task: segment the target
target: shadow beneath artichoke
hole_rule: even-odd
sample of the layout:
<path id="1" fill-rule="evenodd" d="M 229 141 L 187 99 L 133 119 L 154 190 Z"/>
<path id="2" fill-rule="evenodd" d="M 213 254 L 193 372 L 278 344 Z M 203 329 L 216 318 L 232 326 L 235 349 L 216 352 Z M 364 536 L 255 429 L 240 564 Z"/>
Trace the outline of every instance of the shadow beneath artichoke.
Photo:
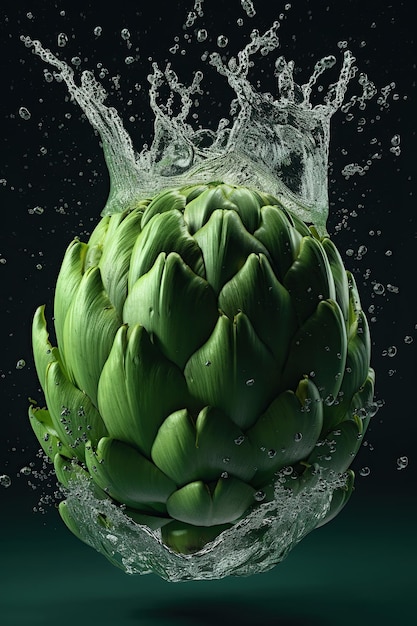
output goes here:
<path id="1" fill-rule="evenodd" d="M 142 607 L 140 611 L 134 613 L 129 616 L 141 624 L 145 616 L 153 624 L 170 624 L 170 626 L 216 626 L 220 624 L 238 624 L 243 626 L 327 626 L 323 621 L 319 622 L 306 615 L 297 615 L 297 608 L 293 606 L 277 606 L 275 599 L 261 597 L 255 602 L 249 603 L 237 597 L 229 600 L 220 600 L 194 597 L 187 605 L 169 603 L 147 608 Z"/>

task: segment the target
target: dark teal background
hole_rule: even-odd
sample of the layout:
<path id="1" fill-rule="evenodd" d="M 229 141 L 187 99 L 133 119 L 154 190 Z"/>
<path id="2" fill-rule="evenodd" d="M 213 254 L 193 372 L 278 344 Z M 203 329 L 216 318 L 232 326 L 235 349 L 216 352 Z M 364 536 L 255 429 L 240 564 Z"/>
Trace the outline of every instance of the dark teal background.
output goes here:
<path id="1" fill-rule="evenodd" d="M 42 464 L 26 414 L 29 396 L 43 402 L 31 356 L 30 327 L 35 306 L 44 302 L 51 316 L 53 290 L 63 251 L 73 236 L 86 237 L 96 222 L 107 197 L 108 179 L 98 139 L 78 109 L 68 101 L 65 86 L 43 80 L 44 64 L 22 45 L 20 35 L 30 34 L 69 61 L 74 54 L 83 57 L 82 69 L 93 69 L 100 60 L 113 75 L 121 74 L 120 91 L 111 94 L 110 101 L 120 112 L 137 148 L 152 138 L 152 119 L 147 98 L 150 56 L 162 65 L 169 59 L 184 82 L 189 82 L 193 70 L 205 67 L 199 56 L 205 47 L 187 47 L 187 56 L 169 54 L 175 34 L 182 37 L 184 17 L 194 2 L 120 0 L 116 3 L 41 2 L 3 2 L 0 11 L 1 76 L 0 115 L 1 137 L 0 180 L 0 220 L 0 280 L 0 397 L 1 401 L 0 474 L 8 474 L 13 482 L 9 488 L 0 487 L 0 626 L 52 625 L 194 625 L 283 626 L 406 625 L 416 623 L 416 440 L 417 307 L 416 302 L 416 78 L 415 21 L 412 1 L 364 0 L 331 1 L 297 0 L 280 28 L 283 55 L 302 69 L 296 77 L 301 83 L 308 78 L 316 61 L 327 54 L 339 55 L 337 42 L 347 40 L 360 70 L 366 72 L 379 89 L 394 81 L 399 98 L 382 111 L 373 100 L 362 114 L 367 121 L 361 134 L 338 112 L 332 122 L 330 155 L 330 215 L 328 228 L 347 266 L 356 276 L 364 310 L 375 305 L 375 322 L 371 322 L 372 362 L 377 374 L 376 398 L 382 406 L 372 421 L 355 464 L 356 490 L 345 510 L 331 523 L 307 536 L 285 561 L 269 573 L 248 578 L 174 584 L 167 583 L 154 576 L 128 577 L 71 535 L 62 524 L 53 504 L 40 504 L 46 513 L 33 513 L 41 498 L 50 500 L 55 488 L 53 478 L 43 482 L 35 476 Z M 225 32 L 239 47 L 245 38 L 235 23 L 243 15 L 239 0 L 205 0 L 206 28 L 216 36 Z M 210 95 L 199 117 L 206 124 L 226 114 L 230 95 L 219 78 L 209 77 Z M 246 34 L 252 26 L 266 31 L 286 3 L 256 1 L 257 18 L 245 21 Z M 364 163 L 376 151 L 383 153 L 364 176 L 345 180 L 340 172 L 346 162 Z M 140 53 L 139 61 L 127 67 L 123 61 L 128 51 L 119 31 L 127 26 Z M 401 155 L 397 158 L 388 150 L 393 134 L 401 135 Z M 57 33 L 64 31 L 71 37 L 67 48 L 57 49 Z M 368 248 L 362 260 L 346 253 L 362 245 Z M 385 284 L 385 296 L 377 297 L 373 291 L 373 281 Z M 20 106 L 29 107 L 32 117 L 26 122 L 17 115 Z M 354 211 L 345 230 L 336 231 L 341 218 Z M 407 455 L 408 468 L 398 471 L 396 459 Z M 274 78 L 267 73 L 256 75 L 274 89 Z M 27 212 L 38 204 L 45 209 L 41 216 Z M 144 112 L 134 124 L 127 121 L 130 113 Z M 100 24 L 104 31 L 97 41 L 91 31 Z M 391 359 L 385 353 L 388 347 L 396 345 L 397 355 Z M 33 462 L 32 474 L 26 476 L 19 471 Z M 135 95 L 134 108 L 127 104 L 132 88 Z M 24 369 L 15 369 L 19 358 L 27 361 Z M 368 467 L 371 473 L 363 478 L 359 470 Z M 136 81 L 143 85 L 139 93 L 133 89 Z M 410 345 L 403 342 L 406 335 L 415 339 Z M 398 294 L 388 290 L 388 284 L 398 287 Z M 40 156 L 40 146 L 47 147 L 47 155 Z"/>

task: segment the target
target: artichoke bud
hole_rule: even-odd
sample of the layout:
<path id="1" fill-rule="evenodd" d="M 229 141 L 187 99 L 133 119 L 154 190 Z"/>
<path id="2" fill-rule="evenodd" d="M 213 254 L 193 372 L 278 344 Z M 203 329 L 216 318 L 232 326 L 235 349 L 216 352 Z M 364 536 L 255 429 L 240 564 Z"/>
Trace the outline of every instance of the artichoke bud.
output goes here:
<path id="1" fill-rule="evenodd" d="M 73 481 L 86 481 L 99 502 L 121 505 L 130 520 L 154 530 L 160 529 L 162 541 L 172 550 L 190 555 L 235 525 L 249 513 L 273 501 L 277 483 L 295 494 L 314 487 L 324 471 L 346 478 L 346 485 L 336 490 L 325 519 L 332 519 L 346 502 L 353 488 L 353 473 L 347 473 L 369 422 L 375 376 L 370 367 L 370 335 L 353 277 L 345 269 L 335 245 L 287 211 L 276 198 L 256 190 L 214 182 L 164 191 L 151 198 L 140 198 L 133 209 L 102 218 L 86 243 L 75 240 L 67 249 L 57 281 L 54 304 L 56 348 L 49 339 L 43 306 L 38 309 L 33 320 L 33 349 L 37 373 L 46 398 L 47 409 L 29 408 L 30 422 L 44 451 L 53 461 L 58 481 L 69 490 Z M 59 510 L 70 531 L 89 543 L 88 532 L 72 508 L 62 503 Z M 100 548 L 113 563 L 121 565 L 105 545 Z M 105 512 L 99 514 L 101 523 L 110 524 Z"/>

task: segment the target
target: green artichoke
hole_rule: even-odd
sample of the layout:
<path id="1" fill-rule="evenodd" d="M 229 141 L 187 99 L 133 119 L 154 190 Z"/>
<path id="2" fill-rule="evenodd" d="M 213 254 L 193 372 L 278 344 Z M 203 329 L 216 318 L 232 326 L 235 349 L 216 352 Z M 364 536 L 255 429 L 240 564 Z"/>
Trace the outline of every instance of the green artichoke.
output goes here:
<path id="1" fill-rule="evenodd" d="M 42 448 L 54 463 L 56 476 L 65 489 L 77 478 L 87 478 L 97 499 L 122 506 L 126 517 L 153 530 L 160 529 L 162 543 L 181 554 L 193 553 L 273 498 L 277 481 L 296 494 L 326 473 L 343 477 L 343 485 L 334 491 L 329 508 L 316 525 L 329 521 L 343 507 L 353 487 L 353 473 L 348 469 L 358 449 L 372 413 L 374 373 L 370 366 L 370 337 L 353 276 L 347 272 L 333 243 L 284 209 L 274 197 L 260 191 L 215 182 L 165 191 L 139 202 L 130 210 L 100 219 L 87 244 L 75 239 L 67 249 L 57 281 L 54 308 L 56 348 L 51 345 L 42 306 L 36 312 L 33 324 L 33 349 L 37 373 L 46 398 L 47 410 L 30 406 L 31 423 Z M 63 501 L 59 508 L 64 521 L 77 536 L 88 541 L 88 535 Z M 106 525 L 105 513 L 96 513 Z"/>

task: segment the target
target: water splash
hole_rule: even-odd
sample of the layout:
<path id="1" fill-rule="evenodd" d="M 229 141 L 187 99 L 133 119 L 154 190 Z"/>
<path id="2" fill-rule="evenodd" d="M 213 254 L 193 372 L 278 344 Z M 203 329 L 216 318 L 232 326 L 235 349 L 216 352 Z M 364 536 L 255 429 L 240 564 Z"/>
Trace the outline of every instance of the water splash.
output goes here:
<path id="1" fill-rule="evenodd" d="M 134 206 L 141 197 L 152 196 L 163 189 L 218 179 L 230 184 L 254 187 L 276 196 L 284 206 L 307 222 L 315 225 L 321 234 L 325 234 L 328 211 L 328 158 L 331 117 L 343 104 L 348 85 L 356 73 L 355 59 L 350 51 L 344 50 L 338 81 L 330 85 L 322 103 L 312 106 L 312 92 L 320 76 L 337 63 L 335 56 L 327 56 L 317 62 L 308 83 L 299 86 L 294 79 L 294 63 L 279 55 L 275 62 L 276 94 L 258 92 L 247 77 L 255 55 L 266 56 L 279 48 L 278 28 L 280 24 L 277 20 L 263 35 L 253 29 L 249 42 L 238 54 L 227 61 L 216 51 L 209 56 L 209 63 L 230 84 L 235 96 L 231 104 L 230 119 L 220 119 L 216 130 L 194 127 L 190 121 L 194 95 L 202 94 L 203 73 L 197 70 L 190 85 L 182 85 L 169 63 L 163 71 L 153 62 L 150 77 L 150 106 L 154 114 L 154 137 L 150 147 L 145 145 L 140 152 L 136 151 L 117 111 L 106 104 L 107 92 L 90 71 L 82 71 L 79 85 L 75 81 L 74 70 L 37 41 L 23 36 L 24 43 L 46 62 L 57 68 L 69 91 L 100 135 L 110 176 L 110 191 L 103 215 L 119 212 Z M 357 101 L 363 102 L 375 94 L 371 84 L 362 73 L 359 82 L 362 86 L 362 94 L 353 98 L 348 106 Z M 176 96 L 181 102 L 179 113 L 174 114 L 172 104 Z M 166 101 L 161 101 L 161 87 L 168 87 L 170 94 Z"/>

